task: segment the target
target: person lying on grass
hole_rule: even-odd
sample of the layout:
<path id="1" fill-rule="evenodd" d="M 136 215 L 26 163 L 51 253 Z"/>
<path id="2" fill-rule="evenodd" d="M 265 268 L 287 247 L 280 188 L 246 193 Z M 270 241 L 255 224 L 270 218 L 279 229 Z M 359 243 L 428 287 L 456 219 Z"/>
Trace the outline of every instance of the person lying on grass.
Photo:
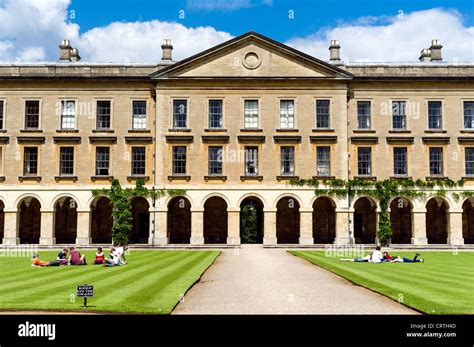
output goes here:
<path id="1" fill-rule="evenodd" d="M 383 258 L 380 246 L 376 246 L 376 247 L 372 254 L 364 257 L 354 258 L 346 258 L 340 259 L 341 261 L 360 262 L 364 262 L 381 263 Z"/>
<path id="2" fill-rule="evenodd" d="M 85 257 L 85 255 L 81 255 L 81 253 L 73 247 L 70 247 L 70 251 L 69 262 L 70 265 L 87 265 Z"/>
<path id="3" fill-rule="evenodd" d="M 55 266 L 65 265 L 68 263 L 61 263 L 61 261 L 59 260 L 57 260 L 49 262 L 40 260 L 39 255 L 40 254 L 34 254 L 32 258 L 32 266 L 35 267 Z"/>
<path id="4" fill-rule="evenodd" d="M 382 262 L 398 262 L 411 263 L 424 262 L 424 260 L 422 259 L 416 259 L 422 254 L 416 253 L 413 259 L 397 256 L 390 256 L 388 252 L 385 251 L 383 254 L 383 258 Z"/>

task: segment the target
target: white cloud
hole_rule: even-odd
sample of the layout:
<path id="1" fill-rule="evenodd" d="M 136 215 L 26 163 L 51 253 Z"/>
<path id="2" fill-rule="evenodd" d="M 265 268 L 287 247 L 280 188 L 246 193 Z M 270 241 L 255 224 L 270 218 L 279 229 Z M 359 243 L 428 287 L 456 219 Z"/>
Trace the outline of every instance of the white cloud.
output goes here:
<path id="1" fill-rule="evenodd" d="M 328 48 L 330 39 L 338 39 L 341 46 L 341 56 L 345 61 L 354 62 L 374 61 L 383 62 L 417 61 L 422 48 L 429 48 L 432 39 L 440 39 L 443 45 L 442 55 L 444 61 L 474 61 L 474 27 L 463 26 L 462 17 L 458 12 L 440 9 L 429 9 L 431 10 L 418 11 L 407 14 L 401 14 L 391 17 L 363 17 L 350 24 L 342 24 L 337 27 L 326 29 L 303 38 L 296 38 L 289 40 L 286 44 L 326 61 L 329 56 Z M 381 22 L 385 22 L 380 25 L 374 25 Z"/>

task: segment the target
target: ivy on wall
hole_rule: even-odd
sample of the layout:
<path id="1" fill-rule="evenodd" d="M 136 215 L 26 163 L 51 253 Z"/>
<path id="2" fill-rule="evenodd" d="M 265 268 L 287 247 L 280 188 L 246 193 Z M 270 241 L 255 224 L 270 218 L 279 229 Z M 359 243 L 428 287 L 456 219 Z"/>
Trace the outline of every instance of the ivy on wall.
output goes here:
<path id="1" fill-rule="evenodd" d="M 405 179 L 388 179 L 381 181 L 374 181 L 362 179 L 345 180 L 339 179 L 328 180 L 322 179 L 292 179 L 289 183 L 294 186 L 310 186 L 315 188 L 315 195 L 325 195 L 351 199 L 356 196 L 364 196 L 376 199 L 379 203 L 380 208 L 377 233 L 377 237 L 380 243 L 384 245 L 388 244 L 392 234 L 390 215 L 388 211 L 390 200 L 396 197 L 407 198 L 425 198 L 428 192 L 433 193 L 437 197 L 445 197 L 448 189 L 453 199 L 457 201 L 464 198 L 474 196 L 474 192 L 466 190 L 458 191 L 451 191 L 464 186 L 464 180 L 455 181 L 450 179 L 435 179 L 427 181 L 419 179 L 415 180 L 407 178 Z"/>
<path id="2" fill-rule="evenodd" d="M 185 190 L 150 189 L 146 187 L 143 179 L 137 180 L 134 188 L 124 188 L 123 189 L 118 179 L 113 179 L 110 188 L 96 189 L 92 191 L 93 197 L 101 196 L 105 196 L 110 199 L 112 206 L 112 215 L 113 219 L 112 232 L 112 241 L 114 245 L 124 245 L 128 243 L 130 233 L 133 227 L 132 224 L 132 199 L 136 197 L 150 197 L 154 200 L 167 196 L 176 196 L 185 194 Z"/>

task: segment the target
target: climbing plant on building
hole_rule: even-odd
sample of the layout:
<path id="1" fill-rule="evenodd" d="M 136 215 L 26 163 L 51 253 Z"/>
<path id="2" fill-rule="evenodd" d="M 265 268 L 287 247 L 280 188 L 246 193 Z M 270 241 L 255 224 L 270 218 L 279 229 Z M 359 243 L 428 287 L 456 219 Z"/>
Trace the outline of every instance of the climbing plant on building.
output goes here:
<path id="1" fill-rule="evenodd" d="M 327 179 L 292 179 L 289 183 L 294 186 L 309 186 L 314 187 L 316 195 L 325 195 L 351 199 L 358 196 L 364 196 L 373 198 L 378 201 L 380 210 L 379 214 L 377 231 L 376 235 L 378 240 L 383 246 L 389 243 L 392 233 L 392 229 L 390 219 L 389 204 L 392 199 L 397 197 L 404 198 L 425 198 L 429 192 L 434 192 L 435 196 L 440 197 L 445 197 L 449 191 L 454 200 L 474 196 L 474 191 L 464 190 L 460 190 L 464 185 L 464 180 L 455 181 L 450 179 L 414 180 L 408 178 L 394 179 L 388 179 L 380 181 L 367 180 L 358 178 L 350 180 L 335 179 L 331 180 Z"/>
<path id="2" fill-rule="evenodd" d="M 123 188 L 118 179 L 113 179 L 109 188 L 96 189 L 92 191 L 93 196 L 105 196 L 110 199 L 112 206 L 112 215 L 113 219 L 112 232 L 112 241 L 114 245 L 124 245 L 128 243 L 130 233 L 132 229 L 132 199 L 135 197 L 149 197 L 155 200 L 167 196 L 177 196 L 185 194 L 185 190 L 153 189 L 147 188 L 143 179 L 138 179 L 134 188 Z"/>

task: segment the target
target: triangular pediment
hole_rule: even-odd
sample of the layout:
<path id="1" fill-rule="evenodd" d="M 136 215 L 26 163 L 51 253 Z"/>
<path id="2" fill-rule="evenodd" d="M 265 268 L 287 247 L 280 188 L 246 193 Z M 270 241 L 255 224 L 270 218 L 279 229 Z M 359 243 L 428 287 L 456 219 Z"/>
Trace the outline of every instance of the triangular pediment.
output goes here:
<path id="1" fill-rule="evenodd" d="M 346 78 L 353 77 L 350 73 L 326 62 L 322 61 L 256 33 L 250 32 L 200 53 L 152 74 L 151 78 L 189 78 L 210 77 L 244 78 L 248 77 L 257 78 Z"/>

